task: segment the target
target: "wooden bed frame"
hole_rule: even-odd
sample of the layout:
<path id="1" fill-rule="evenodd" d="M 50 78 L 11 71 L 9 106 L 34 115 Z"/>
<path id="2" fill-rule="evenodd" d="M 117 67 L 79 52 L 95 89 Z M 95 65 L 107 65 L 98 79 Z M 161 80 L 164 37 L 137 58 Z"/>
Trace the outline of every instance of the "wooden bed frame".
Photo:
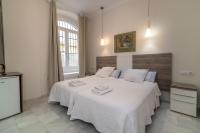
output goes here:
<path id="1" fill-rule="evenodd" d="M 172 53 L 163 53 L 159 54 L 149 54 L 133 55 L 132 58 L 132 64 L 134 69 L 149 69 L 157 72 L 156 82 L 158 83 L 160 90 L 166 91 L 170 91 L 170 88 L 172 80 Z M 96 70 L 97 70 L 103 67 L 113 67 L 117 68 L 117 56 L 104 56 L 100 57 L 96 57 Z"/>
<path id="2" fill-rule="evenodd" d="M 170 91 L 170 88 L 172 80 L 172 54 L 170 53 L 162 53 L 160 54 L 150 54 L 138 55 L 134 55 L 132 56 L 132 60 L 133 68 L 136 69 L 149 69 L 157 72 L 156 82 L 158 83 L 160 90 L 166 91 Z"/>
<path id="3" fill-rule="evenodd" d="M 96 70 L 101 69 L 103 67 L 113 67 L 117 68 L 117 57 L 115 56 L 103 56 L 101 57 L 96 57 Z"/>

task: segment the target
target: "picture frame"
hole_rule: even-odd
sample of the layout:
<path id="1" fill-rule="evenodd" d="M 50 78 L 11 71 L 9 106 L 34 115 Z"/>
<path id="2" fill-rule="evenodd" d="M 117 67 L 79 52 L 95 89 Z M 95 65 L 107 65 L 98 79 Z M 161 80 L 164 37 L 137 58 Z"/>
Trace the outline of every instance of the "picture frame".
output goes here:
<path id="1" fill-rule="evenodd" d="M 136 31 L 131 31 L 133 32 L 129 32 L 115 35 L 114 38 L 114 51 L 115 53 L 126 52 L 135 52 L 136 50 Z"/>

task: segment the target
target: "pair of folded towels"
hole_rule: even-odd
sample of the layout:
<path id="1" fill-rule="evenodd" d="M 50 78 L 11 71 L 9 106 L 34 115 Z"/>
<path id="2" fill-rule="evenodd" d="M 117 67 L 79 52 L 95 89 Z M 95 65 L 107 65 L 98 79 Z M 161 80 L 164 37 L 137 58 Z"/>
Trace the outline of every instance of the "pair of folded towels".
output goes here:
<path id="1" fill-rule="evenodd" d="M 98 85 L 93 88 L 95 89 L 92 89 L 92 92 L 95 94 L 99 95 L 103 95 L 112 91 L 112 89 L 107 86 L 102 85 Z"/>
<path id="2" fill-rule="evenodd" d="M 76 80 L 69 82 L 69 86 L 74 87 L 82 86 L 86 84 L 85 83 L 79 80 Z"/>

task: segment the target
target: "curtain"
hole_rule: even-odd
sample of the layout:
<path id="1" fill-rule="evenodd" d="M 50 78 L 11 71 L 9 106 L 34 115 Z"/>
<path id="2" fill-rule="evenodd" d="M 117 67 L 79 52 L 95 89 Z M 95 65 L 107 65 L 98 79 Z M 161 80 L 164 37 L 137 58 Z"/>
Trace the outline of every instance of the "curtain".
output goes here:
<path id="1" fill-rule="evenodd" d="M 4 64 L 5 63 L 4 56 L 4 44 L 3 29 L 3 21 L 2 6 L 2 0 L 0 0 L 0 64 Z"/>
<path id="2" fill-rule="evenodd" d="M 86 17 L 82 16 L 79 15 L 79 77 L 84 77 L 86 72 L 86 62 L 85 64 L 86 60 Z"/>
<path id="3" fill-rule="evenodd" d="M 50 27 L 49 34 L 50 32 L 49 39 L 49 55 L 48 72 L 48 81 L 49 89 L 51 88 L 54 83 L 60 81 L 64 80 L 63 68 L 62 67 L 61 57 L 59 41 L 58 34 L 57 17 L 56 6 L 56 2 L 53 0 L 51 0 L 50 3 Z"/>

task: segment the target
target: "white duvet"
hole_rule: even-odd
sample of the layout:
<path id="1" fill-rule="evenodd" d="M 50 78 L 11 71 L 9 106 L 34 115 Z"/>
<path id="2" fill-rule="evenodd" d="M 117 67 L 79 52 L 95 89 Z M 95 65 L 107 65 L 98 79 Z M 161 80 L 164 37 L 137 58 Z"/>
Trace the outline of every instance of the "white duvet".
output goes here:
<path id="1" fill-rule="evenodd" d="M 159 89 L 156 83 L 145 82 L 143 83 L 137 83 L 126 81 L 122 79 L 106 78 L 99 78 L 95 76 L 80 79 L 86 83 L 86 86 L 74 87 L 69 87 L 68 84 L 69 81 L 66 81 L 55 84 L 52 90 L 49 98 L 49 102 L 55 101 L 60 103 L 60 104 L 68 107 L 68 115 L 71 115 L 71 120 L 75 119 L 79 119 L 93 124 L 99 132 L 106 133 L 145 133 L 145 126 L 152 123 L 151 117 L 154 113 L 154 109 L 159 106 L 159 97 L 161 94 Z M 98 84 L 103 84 L 109 86 L 113 91 L 101 96 L 93 94 L 91 90 Z"/>
<path id="2" fill-rule="evenodd" d="M 85 90 L 86 89 L 90 89 L 90 86 L 93 84 L 99 84 L 103 83 L 108 82 L 114 78 L 110 77 L 106 78 L 101 78 L 94 75 L 95 76 L 89 76 L 84 78 L 76 79 L 80 81 L 81 81 L 86 84 L 85 85 L 76 87 L 73 87 L 68 84 L 72 81 L 74 80 L 67 80 L 60 82 L 55 83 L 51 89 L 51 91 L 49 97 L 49 103 L 54 102 L 58 102 L 63 106 L 69 107 L 70 100 L 71 96 L 73 96 L 76 92 Z"/>

